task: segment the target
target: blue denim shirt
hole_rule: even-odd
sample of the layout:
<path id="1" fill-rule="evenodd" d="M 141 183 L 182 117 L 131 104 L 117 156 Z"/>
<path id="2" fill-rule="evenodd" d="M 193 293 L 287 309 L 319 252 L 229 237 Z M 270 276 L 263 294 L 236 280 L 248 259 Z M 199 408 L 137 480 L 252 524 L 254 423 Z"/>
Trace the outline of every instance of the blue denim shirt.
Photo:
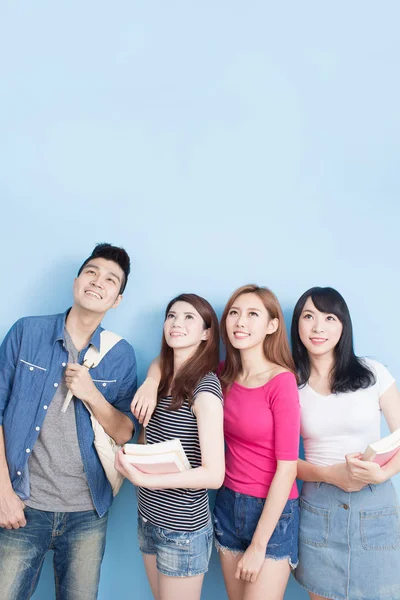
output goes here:
<path id="1" fill-rule="evenodd" d="M 28 459 L 38 437 L 49 406 L 55 394 L 55 389 L 63 378 L 68 356 L 64 343 L 64 329 L 67 312 L 63 314 L 22 318 L 15 323 L 6 336 L 0 348 L 0 423 L 3 427 L 7 460 L 12 486 L 23 501 L 29 497 L 29 480 Z M 127 340 L 120 340 L 90 372 L 92 379 L 107 401 L 137 423 L 130 411 L 130 404 L 137 385 L 135 352 Z M 93 501 L 98 514 L 102 517 L 112 504 L 112 490 L 93 445 L 94 437 L 89 413 L 81 401 L 75 399 L 74 404 L 78 439 L 84 468 Z M 88 346 L 79 353 L 79 362 L 82 363 L 87 349 L 92 344 L 99 350 L 101 332 L 103 328 L 99 326 L 93 334 Z"/>

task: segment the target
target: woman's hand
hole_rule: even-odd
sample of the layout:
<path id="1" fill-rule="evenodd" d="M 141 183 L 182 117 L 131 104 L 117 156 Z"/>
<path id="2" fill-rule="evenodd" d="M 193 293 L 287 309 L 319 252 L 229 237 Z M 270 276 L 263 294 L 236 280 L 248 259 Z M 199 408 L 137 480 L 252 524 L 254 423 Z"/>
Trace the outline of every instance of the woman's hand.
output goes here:
<path id="1" fill-rule="evenodd" d="M 153 379 L 147 378 L 144 382 L 138 389 L 131 403 L 131 412 L 145 428 L 147 426 L 157 404 L 157 399 L 158 383 Z"/>
<path id="2" fill-rule="evenodd" d="M 131 464 L 122 449 L 116 453 L 115 458 L 115 465 L 116 470 L 120 472 L 123 476 L 130 480 L 135 486 L 144 486 L 145 476 L 144 474 Z"/>
<path id="3" fill-rule="evenodd" d="M 338 463 L 325 468 L 327 475 L 325 479 L 326 483 L 332 484 L 347 492 L 361 491 L 360 490 L 367 485 L 354 476 L 347 461 L 342 463 Z"/>
<path id="4" fill-rule="evenodd" d="M 241 579 L 248 582 L 255 582 L 260 571 L 265 561 L 266 547 L 258 547 L 253 544 L 251 544 L 244 553 L 242 558 L 238 563 L 237 569 L 235 575 L 235 579 Z"/>
<path id="5" fill-rule="evenodd" d="M 364 486 L 370 484 L 380 484 L 387 480 L 388 477 L 378 464 L 372 461 L 365 461 L 361 460 L 362 454 L 358 453 L 346 455 L 346 461 L 347 467 L 354 481 L 358 481 Z"/>

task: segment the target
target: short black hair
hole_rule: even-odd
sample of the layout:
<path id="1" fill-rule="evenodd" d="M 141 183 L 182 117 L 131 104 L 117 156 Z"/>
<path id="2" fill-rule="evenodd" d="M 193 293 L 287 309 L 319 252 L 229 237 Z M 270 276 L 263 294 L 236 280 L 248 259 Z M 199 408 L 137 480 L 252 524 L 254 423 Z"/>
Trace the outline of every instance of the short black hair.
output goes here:
<path id="1" fill-rule="evenodd" d="M 115 262 L 122 270 L 124 274 L 124 278 L 121 284 L 119 294 L 123 293 L 125 289 L 130 271 L 130 258 L 126 251 L 121 247 L 114 246 L 108 243 L 100 243 L 96 245 L 91 254 L 82 264 L 77 275 L 78 278 L 87 263 L 91 260 L 97 258 L 101 258 Z"/>
<path id="2" fill-rule="evenodd" d="M 300 338 L 298 326 L 305 303 L 309 297 L 319 312 L 335 314 L 343 326 L 341 337 L 334 350 L 335 363 L 330 376 L 331 390 L 333 394 L 365 389 L 373 385 L 376 381 L 375 375 L 359 357 L 354 354 L 352 324 L 349 309 L 344 299 L 338 291 L 330 287 L 313 287 L 305 292 L 298 300 L 294 309 L 291 330 L 292 352 L 298 375 L 300 388 L 307 384 L 310 374 L 310 361 L 307 351 Z"/>

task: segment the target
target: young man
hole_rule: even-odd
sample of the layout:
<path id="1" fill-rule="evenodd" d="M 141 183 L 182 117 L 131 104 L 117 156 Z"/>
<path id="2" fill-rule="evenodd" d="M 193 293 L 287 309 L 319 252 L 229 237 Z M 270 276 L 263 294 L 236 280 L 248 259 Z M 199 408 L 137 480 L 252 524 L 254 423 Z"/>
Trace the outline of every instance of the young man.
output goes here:
<path id="1" fill-rule="evenodd" d="M 81 267 L 73 284 L 74 304 L 65 314 L 22 318 L 14 324 L 0 348 L 0 595 L 2 600 L 29 600 L 36 587 L 45 554 L 50 549 L 54 550 L 55 580 L 58 600 L 96 600 L 101 564 L 104 551 L 108 509 L 112 501 L 112 491 L 93 445 L 93 433 L 89 412 L 81 401 L 86 402 L 107 433 L 119 444 L 127 442 L 133 435 L 133 418 L 129 407 L 136 388 L 136 364 L 134 350 L 125 340 L 120 340 L 104 357 L 97 366 L 89 371 L 82 364 L 87 349 L 92 345 L 99 349 L 102 318 L 109 309 L 117 307 L 121 301 L 130 270 L 130 260 L 125 250 L 106 244 L 99 244 Z M 75 397 L 65 412 L 60 411 L 69 388 Z"/>

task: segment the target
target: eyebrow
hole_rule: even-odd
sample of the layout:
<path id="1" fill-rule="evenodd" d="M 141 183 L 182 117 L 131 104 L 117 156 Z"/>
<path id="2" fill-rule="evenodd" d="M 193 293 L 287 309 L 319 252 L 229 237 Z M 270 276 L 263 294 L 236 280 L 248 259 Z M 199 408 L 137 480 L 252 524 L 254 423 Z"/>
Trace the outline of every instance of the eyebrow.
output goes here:
<path id="1" fill-rule="evenodd" d="M 192 312 L 187 311 L 189 312 L 184 312 L 185 315 L 189 314 L 195 316 L 196 316 L 196 314 Z M 168 314 L 176 314 L 176 311 L 174 311 L 170 310 L 169 312 L 168 310 Z"/>
<path id="2" fill-rule="evenodd" d="M 248 308 L 244 310 L 248 310 L 251 311 L 256 311 L 261 312 L 262 309 L 258 308 Z M 231 306 L 230 310 L 232 309 L 241 310 L 240 308 L 235 306 Z"/>
<path id="3" fill-rule="evenodd" d="M 99 268 L 97 265 L 91 263 L 87 263 L 85 266 L 85 269 L 89 268 L 96 269 L 98 272 Z M 110 275 L 111 275 L 116 278 L 119 282 L 121 282 L 121 278 L 118 275 L 111 271 L 106 272 Z"/>

